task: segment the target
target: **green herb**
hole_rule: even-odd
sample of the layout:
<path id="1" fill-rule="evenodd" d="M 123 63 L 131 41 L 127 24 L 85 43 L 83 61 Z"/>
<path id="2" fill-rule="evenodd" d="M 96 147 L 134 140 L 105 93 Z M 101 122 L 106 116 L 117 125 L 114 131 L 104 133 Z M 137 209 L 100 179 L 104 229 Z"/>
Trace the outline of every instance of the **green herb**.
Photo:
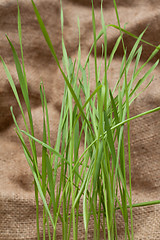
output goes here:
<path id="1" fill-rule="evenodd" d="M 83 67 L 81 63 L 80 24 L 78 19 L 79 39 L 78 60 L 73 63 L 67 54 L 63 36 L 63 11 L 61 1 L 61 22 L 62 40 L 63 66 L 61 66 L 53 46 L 42 19 L 33 0 L 31 0 L 36 16 L 45 39 L 65 82 L 64 93 L 62 104 L 56 143 L 54 147 L 51 147 L 49 116 L 46 97 L 43 82 L 40 86 L 40 94 L 43 112 L 43 141 L 38 140 L 34 134 L 34 127 L 32 116 L 23 55 L 20 12 L 18 5 L 18 28 L 21 52 L 22 67 L 15 49 L 7 35 L 7 38 L 12 51 L 20 85 L 28 113 L 29 125 L 25 116 L 17 90 L 11 75 L 3 59 L 1 58 L 6 74 L 19 106 L 25 125 L 26 130 L 20 130 L 15 117 L 11 106 L 11 111 L 16 128 L 17 134 L 20 140 L 27 160 L 33 175 L 34 179 L 37 221 L 37 239 L 40 239 L 39 214 L 39 205 L 38 196 L 40 196 L 43 202 L 43 239 L 46 239 L 46 231 L 49 239 L 56 239 L 56 232 L 60 220 L 62 224 L 63 239 L 70 239 L 71 234 L 73 234 L 73 239 L 78 239 L 78 233 L 79 221 L 83 216 L 83 221 L 86 240 L 88 237 L 89 224 L 92 219 L 94 232 L 94 239 L 100 239 L 100 232 L 103 231 L 104 238 L 109 240 L 118 239 L 116 212 L 120 211 L 123 217 L 124 225 L 124 233 L 125 239 L 134 239 L 133 218 L 132 208 L 137 207 L 159 204 L 160 201 L 156 201 L 132 204 L 131 165 L 130 122 L 137 118 L 160 110 L 160 107 L 151 110 L 132 117 L 130 117 L 130 105 L 139 95 L 142 91 L 138 92 L 139 88 L 151 74 L 160 61 L 156 61 L 144 74 L 140 79 L 139 74 L 143 71 L 145 66 L 159 52 L 159 46 L 157 47 L 152 45 L 155 49 L 149 58 L 143 65 L 139 66 L 142 49 L 141 43 L 150 44 L 142 39 L 144 32 L 138 37 L 122 28 L 120 24 L 116 1 L 113 1 L 117 18 L 118 26 L 112 25 L 105 25 L 103 14 L 103 9 L 101 3 L 101 17 L 102 29 L 98 35 L 96 35 L 96 27 L 93 0 L 92 1 L 92 17 L 94 41 Z M 122 43 L 124 55 L 123 55 L 118 79 L 114 89 L 109 89 L 108 78 L 108 73 L 118 47 L 120 43 Z M 110 55 L 107 54 L 107 29 L 111 27 L 119 30 L 120 34 Z M 101 64 L 98 66 L 96 48 L 98 40 L 102 37 L 104 38 L 104 43 L 102 47 L 102 58 L 105 68 L 103 78 L 100 78 Z M 91 94 L 90 83 L 90 65 L 89 61 L 91 53 L 94 48 L 95 70 L 95 79 L 96 85 Z M 135 43 L 130 53 L 128 53 L 123 40 L 123 34 L 127 34 L 131 37 L 136 38 Z M 39 169 L 37 162 L 36 142 L 42 146 L 42 169 Z M 30 152 L 23 138 L 24 134 L 28 136 L 31 148 Z M 128 74 L 131 64 L 134 59 L 134 69 L 130 80 Z M 124 146 L 125 145 L 124 138 L 125 130 L 128 137 L 127 152 Z M 129 189 L 127 188 L 126 167 L 128 165 L 129 179 Z M 151 81 L 144 87 L 143 91 L 149 86 L 153 79 L 151 76 Z M 80 145 L 84 152 L 80 154 Z M 77 70 L 74 70 L 77 62 Z M 126 130 L 124 127 L 125 123 L 127 126 Z"/>

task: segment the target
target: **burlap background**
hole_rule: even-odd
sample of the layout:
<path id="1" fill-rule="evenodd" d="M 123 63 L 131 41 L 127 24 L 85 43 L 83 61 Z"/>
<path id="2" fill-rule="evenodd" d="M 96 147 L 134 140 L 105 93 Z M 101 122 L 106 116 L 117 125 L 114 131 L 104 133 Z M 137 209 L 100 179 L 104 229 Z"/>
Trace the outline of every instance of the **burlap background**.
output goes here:
<path id="1" fill-rule="evenodd" d="M 2 64 L 0 64 L 0 156 L 0 239 L 5 240 L 36 239 L 35 205 L 34 198 L 33 179 L 16 135 L 9 108 L 12 105 L 19 124 L 23 127 L 21 116 L 15 100 L 3 69 Z M 64 83 L 40 31 L 30 0 L 19 0 L 22 20 L 23 42 L 24 53 L 29 89 L 33 111 L 33 116 L 35 120 L 36 137 L 41 139 L 42 133 L 42 125 L 39 89 L 39 84 L 42 79 L 44 82 L 49 105 L 52 135 L 52 141 L 54 145 L 61 105 Z M 158 200 L 160 197 L 160 164 L 159 160 L 160 152 L 159 146 L 160 138 L 160 124 L 159 120 L 160 114 L 159 112 L 134 121 L 131 125 L 132 169 L 133 197 L 133 202 L 139 202 L 153 200 Z M 160 41 L 160 9 L 159 0 L 117 0 L 121 23 L 122 27 L 127 22 L 127 29 L 138 36 L 148 25 L 148 29 L 144 36 L 144 39 L 154 44 L 158 45 Z M 92 30 L 91 5 L 89 0 L 63 0 L 64 16 L 64 31 L 65 41 L 69 55 L 73 58 L 77 56 L 78 37 L 77 16 L 80 18 L 82 51 L 82 62 L 85 61 L 88 51 L 93 41 Z M 0 0 L 0 54 L 6 61 L 19 90 L 19 86 L 11 51 L 8 43 L 5 37 L 6 32 L 20 54 L 17 30 L 17 0 Z M 160 239 L 160 206 L 158 206 L 134 209 L 134 217 L 135 239 L 152 240 Z M 60 12 L 60 7 L 59 0 L 37 0 L 35 1 L 53 41 L 57 54 L 60 60 L 62 55 L 61 51 Z M 159 67 L 154 72 L 155 78 L 152 84 L 147 90 L 131 107 L 132 116 L 160 105 L 160 72 Z M 112 87 L 117 79 L 121 60 L 122 49 L 119 48 L 109 76 L 109 84 Z M 116 19 L 114 10 L 112 0 L 104 0 L 104 15 L 106 23 L 116 23 Z M 110 29 L 108 35 L 108 51 L 110 52 L 118 35 L 117 31 Z M 95 0 L 95 9 L 97 25 L 97 33 L 101 29 L 100 10 L 100 0 Z M 143 55 L 141 59 L 142 64 L 154 48 L 144 45 Z M 131 38 L 125 37 L 125 42 L 128 50 L 130 50 L 134 42 Z M 122 233 L 121 218 L 119 215 L 120 223 L 118 227 L 119 239 L 125 239 Z M 100 58 L 101 52 L 101 40 L 98 46 L 98 55 Z M 94 86 L 94 73 L 91 74 L 91 85 Z M 57 238 L 62 240 L 62 234 L 60 229 Z M 91 61 L 91 68 L 94 68 L 94 59 L 92 56 Z M 90 239 L 93 239 L 92 230 L 92 225 L 90 231 Z M 81 233 L 78 239 L 84 239 L 83 233 Z M 83 231 L 83 226 L 81 223 L 79 232 Z M 42 156 L 39 149 L 38 157 Z"/>

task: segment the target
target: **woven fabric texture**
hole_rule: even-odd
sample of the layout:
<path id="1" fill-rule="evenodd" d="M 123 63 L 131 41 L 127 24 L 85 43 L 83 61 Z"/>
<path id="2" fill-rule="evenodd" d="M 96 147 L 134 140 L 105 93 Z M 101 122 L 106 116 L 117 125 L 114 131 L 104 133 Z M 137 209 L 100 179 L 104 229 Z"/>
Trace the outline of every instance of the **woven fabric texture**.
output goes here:
<path id="1" fill-rule="evenodd" d="M 0 66 L 0 98 L 0 240 L 36 240 L 36 212 L 34 196 L 33 178 L 24 155 L 20 142 L 14 130 L 14 126 L 10 111 L 10 106 L 12 105 L 18 122 L 21 128 L 23 128 L 23 122 L 15 99 L 1 63 Z M 22 39 L 24 51 L 24 57 L 29 88 L 30 98 L 33 111 L 33 117 L 35 124 L 35 136 L 42 140 L 42 111 L 39 90 L 40 81 L 43 80 L 46 92 L 51 123 L 51 130 L 52 142 L 54 146 L 56 136 L 63 94 L 64 82 L 46 44 L 39 27 L 33 9 L 31 2 L 28 0 L 19 0 L 22 23 Z M 160 199 L 160 111 L 136 120 L 131 123 L 132 178 L 133 194 L 133 203 L 156 200 Z M 148 29 L 144 35 L 145 40 L 157 46 L 160 41 L 160 7 L 159 0 L 117 0 L 121 26 L 128 22 L 126 29 L 138 36 L 148 25 Z M 63 0 L 64 18 L 64 37 L 66 46 L 68 53 L 73 59 L 77 57 L 78 39 L 77 15 L 79 16 L 81 29 L 82 61 L 82 65 L 85 61 L 89 50 L 93 42 L 91 0 Z M 21 98 L 20 88 L 10 47 L 5 36 L 6 33 L 13 43 L 19 55 L 20 53 L 17 25 L 17 1 L 13 0 L 0 0 L 0 54 L 4 59 L 11 72 L 14 79 Z M 138 208 L 133 210 L 134 218 L 135 240 L 156 240 L 160 239 L 160 205 Z M 61 61 L 62 56 L 61 43 L 60 10 L 60 0 L 36 0 L 35 2 L 50 35 L 58 57 Z M 158 67 L 154 72 L 154 80 L 147 90 L 131 105 L 131 114 L 132 116 L 160 105 L 160 68 Z M 123 49 L 119 47 L 108 76 L 109 84 L 112 89 L 118 78 Z M 106 24 L 117 24 L 115 12 L 112 0 L 104 0 L 104 16 Z M 111 27 L 108 31 L 108 54 L 110 53 L 120 32 Z M 95 7 L 97 34 L 101 28 L 101 19 L 100 0 L 95 0 Z M 143 47 L 143 54 L 140 61 L 141 65 L 148 58 L 154 48 L 144 44 Z M 94 56 L 92 55 L 90 60 L 91 68 L 91 87 L 94 88 Z M 124 35 L 124 42 L 130 52 L 135 40 Z M 119 239 L 124 239 L 121 216 L 116 216 L 119 220 L 118 229 Z M 98 60 L 100 63 L 102 41 L 100 40 L 97 47 Z M 80 231 L 79 239 L 84 239 L 84 233 L 83 224 L 80 224 L 79 233 Z M 89 239 L 93 239 L 93 233 L 92 224 L 90 224 Z M 57 233 L 57 239 L 62 239 L 62 233 L 60 228 Z M 148 66 L 149 67 L 160 57 L 159 53 Z M 38 145 L 38 158 L 41 159 L 41 149 Z M 43 238 L 42 230 L 41 237 Z"/>

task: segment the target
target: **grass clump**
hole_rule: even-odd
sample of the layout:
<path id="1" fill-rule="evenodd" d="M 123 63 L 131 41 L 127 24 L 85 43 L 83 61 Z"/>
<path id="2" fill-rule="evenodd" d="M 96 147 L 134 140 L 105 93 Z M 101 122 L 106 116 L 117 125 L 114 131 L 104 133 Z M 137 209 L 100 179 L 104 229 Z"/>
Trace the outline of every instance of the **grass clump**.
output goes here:
<path id="1" fill-rule="evenodd" d="M 61 24 L 62 36 L 63 68 L 60 64 L 53 46 L 37 8 L 33 0 L 31 0 L 36 16 L 45 39 L 51 52 L 64 79 L 65 85 L 56 143 L 53 149 L 50 136 L 49 117 L 45 92 L 43 83 L 40 84 L 40 94 L 43 113 L 43 141 L 39 141 L 34 134 L 34 127 L 33 123 L 23 56 L 20 10 L 18 6 L 18 28 L 21 51 L 22 65 L 21 65 L 15 49 L 7 35 L 7 38 L 12 50 L 21 89 L 28 114 L 29 123 L 27 126 L 27 121 L 12 77 L 7 67 L 2 58 L 1 59 L 10 84 L 21 111 L 26 130 L 20 130 L 11 106 L 11 111 L 16 127 L 16 131 L 21 143 L 27 160 L 34 177 L 37 223 L 37 239 L 40 239 L 39 212 L 39 195 L 43 202 L 43 239 L 56 239 L 56 231 L 60 220 L 62 225 L 62 231 L 63 239 L 70 239 L 72 234 L 74 239 L 78 239 L 79 218 L 83 218 L 85 237 L 87 240 L 90 221 L 92 221 L 94 232 L 94 239 L 100 239 L 100 234 L 104 233 L 102 238 L 111 240 L 118 239 L 116 214 L 118 210 L 122 214 L 124 225 L 124 239 L 134 239 L 133 219 L 133 215 L 132 211 L 133 207 L 137 207 L 156 204 L 160 203 L 159 201 L 132 204 L 131 167 L 130 126 L 130 121 L 148 114 L 160 110 L 160 107 L 137 115 L 130 118 L 130 104 L 140 95 L 139 89 L 159 63 L 158 59 L 144 74 L 143 76 L 139 77 L 146 65 L 159 52 L 159 47 L 155 47 L 155 49 L 144 65 L 138 66 L 142 52 L 141 41 L 150 44 L 141 39 L 145 31 L 138 37 L 121 28 L 116 4 L 115 0 L 113 0 L 115 11 L 117 16 L 118 26 L 112 25 L 105 25 L 101 3 L 101 15 L 102 29 L 98 35 L 96 35 L 96 28 L 93 1 L 92 2 L 92 17 L 94 42 L 83 67 L 81 63 L 80 25 L 78 20 L 79 36 L 78 59 L 73 62 L 71 58 L 68 57 L 63 37 L 63 11 L 61 5 Z M 120 44 L 122 44 L 124 54 L 122 59 L 119 77 L 113 90 L 109 89 L 108 78 L 108 72 L 116 51 Z M 109 57 L 107 54 L 107 27 L 113 27 L 119 30 L 120 34 Z M 102 36 L 104 39 L 104 43 L 102 47 L 102 61 L 104 61 L 105 70 L 102 78 L 100 78 L 101 64 L 98 67 L 96 51 L 97 42 Z M 95 69 L 95 89 L 91 93 L 90 84 L 90 55 L 94 49 Z M 124 33 L 136 39 L 135 43 L 130 53 L 128 53 L 123 40 Z M 37 161 L 36 142 L 42 146 L 42 169 L 39 169 Z M 134 66 L 132 77 L 128 80 L 129 67 L 134 60 Z M 30 152 L 24 140 L 24 134 L 28 136 L 31 150 Z M 125 147 L 124 134 L 125 130 L 127 135 L 127 152 Z M 126 178 L 126 171 L 129 172 L 129 179 Z M 152 82 L 153 76 L 150 81 L 143 90 Z M 128 188 L 127 181 L 130 183 Z"/>

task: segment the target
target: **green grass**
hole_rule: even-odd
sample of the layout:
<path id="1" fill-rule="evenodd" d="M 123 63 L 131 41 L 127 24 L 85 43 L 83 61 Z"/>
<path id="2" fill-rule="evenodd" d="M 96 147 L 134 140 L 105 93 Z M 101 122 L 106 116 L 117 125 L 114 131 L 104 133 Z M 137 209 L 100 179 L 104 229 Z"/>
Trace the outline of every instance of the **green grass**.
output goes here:
<path id="1" fill-rule="evenodd" d="M 83 222 L 85 234 L 87 240 L 89 227 L 92 223 L 92 229 L 94 229 L 94 239 L 100 239 L 100 234 L 104 233 L 102 238 L 111 240 L 118 239 L 116 215 L 117 211 L 121 212 L 123 218 L 124 230 L 124 239 L 134 239 L 133 216 L 133 208 L 150 205 L 159 204 L 159 200 L 148 202 L 132 204 L 131 163 L 130 122 L 137 118 L 160 110 L 160 107 L 151 110 L 132 117 L 130 117 L 130 106 L 135 99 L 150 85 L 153 79 L 151 74 L 158 64 L 159 60 L 145 68 L 150 61 L 159 51 L 159 46 L 157 47 L 152 45 L 155 49 L 147 61 L 140 66 L 140 59 L 142 52 L 142 43 L 151 45 L 142 39 L 144 32 L 138 37 L 127 31 L 121 27 L 115 0 L 113 1 L 117 18 L 118 26 L 105 24 L 103 14 L 102 3 L 101 6 L 101 17 L 102 29 L 97 36 L 93 2 L 92 3 L 92 17 L 94 42 L 89 52 L 84 67 L 81 63 L 80 23 L 78 19 L 79 38 L 78 59 L 73 62 L 71 58 L 68 57 L 63 37 L 63 11 L 61 1 L 61 21 L 63 62 L 63 66 L 61 66 L 48 34 L 44 25 L 43 21 L 33 0 L 31 0 L 36 16 L 45 39 L 59 69 L 60 69 L 65 85 L 56 143 L 53 149 L 50 135 L 49 116 L 44 86 L 42 81 L 40 85 L 40 94 L 43 113 L 43 141 L 38 140 L 34 134 L 34 130 L 23 55 L 20 12 L 18 6 L 18 28 L 21 52 L 21 64 L 14 47 L 7 36 L 12 51 L 21 89 L 28 114 L 29 124 L 28 126 L 17 90 L 11 75 L 3 59 L 1 58 L 6 74 L 19 106 L 25 125 L 25 130 L 20 130 L 11 106 L 11 111 L 16 128 L 16 131 L 21 143 L 28 163 L 34 178 L 36 208 L 37 230 L 37 239 L 40 239 L 39 212 L 39 195 L 43 202 L 43 239 L 56 239 L 56 234 L 57 228 L 60 228 L 59 221 L 61 222 L 63 239 L 70 239 L 72 235 L 74 239 L 78 239 L 79 220 L 83 217 Z M 119 76 L 113 90 L 109 88 L 108 79 L 108 73 L 118 47 L 122 43 L 124 54 L 122 58 Z M 120 34 L 110 55 L 107 54 L 107 29 L 110 27 L 118 29 Z M 100 79 L 101 63 L 98 67 L 96 49 L 99 38 L 103 38 L 102 55 L 101 61 L 104 61 L 105 71 Z M 90 64 L 89 60 L 92 51 L 94 51 L 95 69 L 95 88 L 91 93 L 90 84 Z M 128 53 L 123 40 L 123 34 L 127 34 L 135 39 L 135 43 L 131 51 Z M 42 169 L 39 169 L 37 161 L 36 142 L 42 146 Z M 131 63 L 134 62 L 134 68 L 132 72 L 132 78 L 128 78 Z M 27 147 L 27 145 L 24 140 L 24 135 L 28 136 L 31 152 Z M 128 149 L 125 148 L 124 135 L 127 134 L 127 145 Z M 129 188 L 127 184 L 126 171 L 129 172 Z M 151 80 L 149 83 L 144 83 L 149 76 Z M 143 86 L 143 90 L 138 90 Z"/>

